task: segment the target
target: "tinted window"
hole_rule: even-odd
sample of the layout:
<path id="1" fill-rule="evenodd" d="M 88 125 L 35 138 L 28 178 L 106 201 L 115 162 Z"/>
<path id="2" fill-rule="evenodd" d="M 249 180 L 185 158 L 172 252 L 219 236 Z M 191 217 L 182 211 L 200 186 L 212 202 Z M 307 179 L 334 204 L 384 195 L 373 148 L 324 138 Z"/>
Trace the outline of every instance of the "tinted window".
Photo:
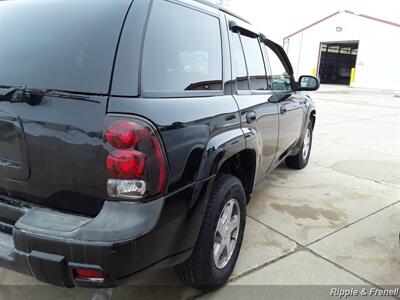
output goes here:
<path id="1" fill-rule="evenodd" d="M 117 41 L 129 3 L 118 1 L 62 1 L 0 1 L 0 85 L 26 85 L 30 88 L 44 88 L 71 91 L 99 93 L 108 93 L 110 79 Z"/>
<path id="2" fill-rule="evenodd" d="M 237 89 L 240 90 L 249 90 L 249 85 L 248 76 L 245 59 L 242 47 L 239 36 L 237 33 L 232 33 L 233 39 L 232 43 L 233 45 L 233 49 L 232 53 L 234 66 L 235 66 L 235 70 L 237 85 Z"/>
<path id="3" fill-rule="evenodd" d="M 287 91 L 291 90 L 291 87 L 290 78 L 285 69 L 279 58 L 269 47 L 265 47 L 267 52 L 268 60 L 270 64 L 272 74 L 273 75 L 268 77 L 269 84 L 272 88 L 273 90 L 280 91 Z"/>
<path id="4" fill-rule="evenodd" d="M 222 66 L 221 39 L 219 22 L 217 18 L 180 5 L 170 3 L 166 1 L 155 1 L 150 17 L 145 39 L 143 55 L 142 84 L 145 92 L 172 92 L 222 90 Z"/>
<path id="5" fill-rule="evenodd" d="M 250 78 L 250 84 L 252 90 L 267 90 L 267 84 L 265 67 L 260 45 L 258 39 L 248 37 L 242 35 L 241 38 L 246 58 L 247 65 Z"/>

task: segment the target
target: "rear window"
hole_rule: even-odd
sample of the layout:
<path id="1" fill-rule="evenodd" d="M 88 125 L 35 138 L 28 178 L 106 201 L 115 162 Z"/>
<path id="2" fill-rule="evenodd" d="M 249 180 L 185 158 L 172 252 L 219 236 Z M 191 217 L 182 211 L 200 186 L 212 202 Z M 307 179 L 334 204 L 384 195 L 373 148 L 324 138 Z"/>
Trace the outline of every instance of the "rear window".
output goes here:
<path id="1" fill-rule="evenodd" d="M 209 91 L 222 90 L 222 56 L 220 27 L 218 18 L 183 6 L 164 1 L 155 1 L 152 9 L 146 34 L 143 53 L 142 84 L 144 92 L 177 93 L 187 93 L 195 91 Z"/>
<path id="2" fill-rule="evenodd" d="M 104 94 L 108 93 L 109 86 L 116 46 L 124 17 L 129 5 L 129 1 L 110 0 L 96 1 L 62 1 L 40 0 L 16 1 L 0 1 L 0 85 L 25 85 L 30 88 L 45 88 L 79 92 Z"/>

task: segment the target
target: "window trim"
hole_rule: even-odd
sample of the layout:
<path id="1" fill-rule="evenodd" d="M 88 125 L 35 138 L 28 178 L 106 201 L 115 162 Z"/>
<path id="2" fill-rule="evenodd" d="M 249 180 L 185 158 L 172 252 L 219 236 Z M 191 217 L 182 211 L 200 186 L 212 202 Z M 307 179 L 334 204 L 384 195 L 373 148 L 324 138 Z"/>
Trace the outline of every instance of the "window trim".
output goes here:
<path id="1" fill-rule="evenodd" d="M 225 83 L 224 80 L 224 56 L 223 49 L 222 32 L 223 28 L 221 22 L 222 22 L 221 18 L 219 14 L 213 14 L 208 11 L 202 9 L 198 7 L 193 6 L 189 4 L 173 0 L 164 0 L 171 4 L 180 6 L 214 18 L 218 20 L 219 29 L 221 61 L 221 90 L 214 90 L 178 91 L 146 91 L 143 86 L 143 75 L 142 77 L 144 66 L 143 67 L 144 62 L 143 57 L 147 33 L 153 8 L 155 1 L 152 1 L 146 21 L 141 50 L 140 66 L 139 87 L 139 93 L 142 98 L 187 98 L 204 97 L 223 96 L 224 94 Z"/>
<path id="2" fill-rule="evenodd" d="M 263 56 L 264 61 L 267 74 L 267 79 L 266 77 L 268 90 L 273 91 L 272 88 L 272 83 L 270 86 L 270 83 L 268 79 L 269 73 L 271 77 L 272 75 L 272 69 L 270 64 L 269 57 L 267 52 L 266 45 L 265 44 L 261 42 L 260 44 Z"/>

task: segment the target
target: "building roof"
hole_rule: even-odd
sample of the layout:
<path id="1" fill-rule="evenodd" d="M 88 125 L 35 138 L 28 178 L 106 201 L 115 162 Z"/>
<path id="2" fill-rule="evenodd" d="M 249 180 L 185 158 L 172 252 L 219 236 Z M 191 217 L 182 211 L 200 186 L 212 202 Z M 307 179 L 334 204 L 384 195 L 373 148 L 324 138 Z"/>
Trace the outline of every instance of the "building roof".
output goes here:
<path id="1" fill-rule="evenodd" d="M 310 28 L 315 26 L 341 13 L 345 13 L 364 18 L 382 23 L 400 28 L 400 24 L 386 20 L 378 18 L 363 14 L 358 14 L 348 10 L 341 10 L 343 11 L 338 11 L 327 16 L 303 28 L 302 28 L 295 32 L 285 37 L 284 37 L 283 41 L 285 41 L 294 36 L 309 29 Z"/>

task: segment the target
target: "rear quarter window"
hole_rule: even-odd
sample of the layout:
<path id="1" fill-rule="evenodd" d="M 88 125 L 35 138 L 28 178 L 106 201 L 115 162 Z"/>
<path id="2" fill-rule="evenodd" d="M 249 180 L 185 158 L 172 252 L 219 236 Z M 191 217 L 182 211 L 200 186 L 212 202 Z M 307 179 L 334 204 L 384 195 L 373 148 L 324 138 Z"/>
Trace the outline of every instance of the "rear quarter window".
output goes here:
<path id="1" fill-rule="evenodd" d="M 144 43 L 142 67 L 142 88 L 144 93 L 177 94 L 185 94 L 208 91 L 222 91 L 222 57 L 220 23 L 218 18 L 184 6 L 164 1 L 155 1 L 150 14 Z"/>

